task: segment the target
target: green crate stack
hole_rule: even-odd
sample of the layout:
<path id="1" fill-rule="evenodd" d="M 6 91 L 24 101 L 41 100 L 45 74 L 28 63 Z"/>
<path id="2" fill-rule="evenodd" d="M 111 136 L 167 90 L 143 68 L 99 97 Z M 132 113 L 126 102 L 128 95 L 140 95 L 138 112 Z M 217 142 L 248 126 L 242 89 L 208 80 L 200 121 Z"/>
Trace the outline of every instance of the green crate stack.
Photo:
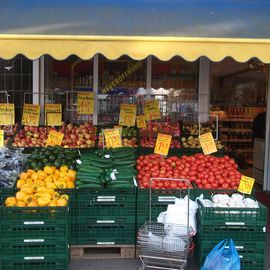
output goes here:
<path id="1" fill-rule="evenodd" d="M 197 234 L 195 238 L 195 249 L 194 256 L 197 263 L 200 267 L 202 265 L 208 253 L 214 248 L 216 244 L 224 239 L 232 238 L 234 240 L 241 262 L 241 269 L 246 270 L 263 270 L 264 264 L 264 252 L 266 238 L 265 229 L 267 222 L 267 208 L 263 205 L 259 203 L 259 208 L 238 208 L 204 207 L 199 201 L 199 208 L 197 214 Z"/>
<path id="2" fill-rule="evenodd" d="M 188 192 L 187 189 L 151 189 L 151 221 L 156 220 L 158 216 L 161 212 L 166 211 L 168 204 L 174 204 L 176 198 L 182 198 L 186 196 Z M 137 198 L 137 211 L 136 215 L 137 219 L 136 224 L 136 230 L 138 230 L 145 222 L 149 220 L 149 212 L 150 202 L 149 204 L 150 197 L 150 193 L 149 189 L 138 189 Z M 189 195 L 190 199 L 195 200 L 197 196 L 197 189 L 189 189 L 190 193 Z"/>
<path id="3" fill-rule="evenodd" d="M 0 209 L 0 215 L 1 219 L 0 224 L 0 243 L 1 249 L 0 256 L 1 260 L 0 269 L 11 269 L 26 270 L 30 269 L 41 270 L 64 270 L 68 269 L 70 257 L 69 242 L 70 236 L 69 213 L 69 207 L 2 207 Z"/>
<path id="4" fill-rule="evenodd" d="M 136 188 L 132 189 L 102 189 L 98 190 L 94 189 L 81 189 L 77 190 L 76 214 L 77 214 L 76 224 L 74 231 L 77 245 L 92 245 L 113 244 L 117 245 L 124 244 L 135 244 L 135 230 L 136 198 Z"/>

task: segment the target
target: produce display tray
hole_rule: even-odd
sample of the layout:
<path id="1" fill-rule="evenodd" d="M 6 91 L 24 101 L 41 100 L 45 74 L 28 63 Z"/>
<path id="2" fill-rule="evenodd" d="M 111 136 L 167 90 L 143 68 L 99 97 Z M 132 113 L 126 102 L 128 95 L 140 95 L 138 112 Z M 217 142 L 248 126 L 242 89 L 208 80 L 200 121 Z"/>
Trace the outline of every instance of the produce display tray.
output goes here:
<path id="1" fill-rule="evenodd" d="M 259 203 L 259 208 L 235 208 L 213 207 L 204 207 L 200 201 L 198 201 L 198 205 L 199 205 L 197 218 L 200 224 L 205 225 L 220 225 L 235 226 L 240 225 L 249 226 L 267 226 L 267 208 L 263 205 Z"/>
<path id="2" fill-rule="evenodd" d="M 69 260 L 65 258 L 59 258 L 61 259 L 53 258 L 48 258 L 47 257 L 40 259 L 36 259 L 30 260 L 22 258 L 2 259 L 0 263 L 0 269 L 7 270 L 68 270 L 69 268 Z"/>

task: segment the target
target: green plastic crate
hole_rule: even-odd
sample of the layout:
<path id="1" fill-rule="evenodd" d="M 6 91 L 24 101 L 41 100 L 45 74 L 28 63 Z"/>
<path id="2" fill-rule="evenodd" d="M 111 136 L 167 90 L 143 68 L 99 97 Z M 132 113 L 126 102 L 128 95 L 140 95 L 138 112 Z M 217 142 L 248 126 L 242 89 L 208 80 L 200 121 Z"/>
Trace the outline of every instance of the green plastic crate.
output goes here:
<path id="1" fill-rule="evenodd" d="M 68 245 L 67 241 L 54 239 L 56 240 L 55 241 L 50 243 L 46 242 L 44 244 L 44 239 L 37 239 L 33 240 L 25 239 L 24 241 L 20 241 L 6 242 L 2 241 L 2 245 L 1 254 L 2 258 L 8 258 L 22 256 L 46 256 L 52 256 L 55 254 L 61 255 L 59 254 L 62 254 L 64 258 L 68 252 Z"/>
<path id="2" fill-rule="evenodd" d="M 18 240 L 25 239 L 42 239 L 51 238 L 60 239 L 61 237 L 64 239 L 69 239 L 70 230 L 69 217 L 69 212 L 68 207 L 5 207 L 1 206 L 0 209 L 0 239 L 7 239 L 11 240 L 14 239 Z"/>
<path id="3" fill-rule="evenodd" d="M 257 262 L 263 261 L 264 257 L 265 242 L 256 242 L 235 241 L 235 245 L 239 256 L 241 261 L 241 269 L 246 269 L 247 265 L 257 265 Z M 196 236 L 195 241 L 195 246 L 194 257 L 196 262 L 198 266 L 201 266 L 204 262 L 207 256 L 211 250 L 215 247 L 218 242 L 222 241 L 222 238 L 218 241 L 202 241 L 199 236 Z"/>
<path id="4" fill-rule="evenodd" d="M 266 241 L 266 236 L 265 229 L 264 227 L 256 226 L 234 226 L 236 227 L 229 226 L 207 225 L 203 225 L 198 224 L 197 227 L 197 232 L 201 237 L 203 241 L 206 241 L 211 239 L 211 241 L 220 241 L 220 239 L 231 238 L 235 240 L 236 241 Z"/>
<path id="5" fill-rule="evenodd" d="M 1 260 L 0 265 L 0 269 L 5 270 L 68 270 L 69 268 L 69 263 L 68 259 L 62 258 L 64 259 L 50 258 L 46 258 L 38 260 L 28 260 L 23 258 L 13 259 L 5 259 Z"/>
<path id="6" fill-rule="evenodd" d="M 134 244 L 136 236 L 135 233 L 135 223 L 130 224 L 126 223 L 95 223 L 97 224 L 91 223 L 82 223 L 76 223 L 76 245 L 89 244 L 99 244 L 99 242 L 110 242 L 114 242 L 114 244 L 130 244 L 130 243 Z"/>
<path id="7" fill-rule="evenodd" d="M 263 205 L 259 203 L 259 208 L 234 208 L 212 207 L 204 207 L 198 200 L 199 207 L 197 216 L 201 225 L 220 225 L 235 226 L 239 225 L 252 226 L 267 226 L 267 208 Z"/>

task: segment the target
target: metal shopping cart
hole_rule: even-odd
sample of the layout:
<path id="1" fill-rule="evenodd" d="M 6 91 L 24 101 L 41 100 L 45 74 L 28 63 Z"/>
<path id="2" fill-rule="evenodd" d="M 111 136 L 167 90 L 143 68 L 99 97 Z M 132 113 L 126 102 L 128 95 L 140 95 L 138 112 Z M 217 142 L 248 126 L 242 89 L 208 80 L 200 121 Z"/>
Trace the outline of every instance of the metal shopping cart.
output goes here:
<path id="1" fill-rule="evenodd" d="M 151 185 L 154 180 L 178 181 L 185 182 L 189 185 L 189 181 L 181 179 L 159 178 L 153 178 L 150 180 L 149 201 L 149 221 L 144 224 L 139 230 L 137 238 L 137 241 L 141 249 L 141 255 L 139 256 L 142 262 L 142 269 L 148 268 L 157 269 L 166 269 L 175 270 L 184 269 L 187 263 L 187 257 L 192 241 L 192 229 L 189 225 L 189 187 L 187 195 L 188 196 L 187 205 L 187 225 L 183 225 L 168 223 L 164 224 L 155 221 L 151 221 L 151 204 L 152 198 Z"/>

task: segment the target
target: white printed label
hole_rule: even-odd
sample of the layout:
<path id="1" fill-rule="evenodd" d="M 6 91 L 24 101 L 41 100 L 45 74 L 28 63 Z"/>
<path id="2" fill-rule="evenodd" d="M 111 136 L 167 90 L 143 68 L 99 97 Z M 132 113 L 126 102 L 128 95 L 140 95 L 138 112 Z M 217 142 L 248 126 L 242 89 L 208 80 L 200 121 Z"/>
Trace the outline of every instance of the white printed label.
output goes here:
<path id="1" fill-rule="evenodd" d="M 24 260 L 43 260 L 46 258 L 42 256 L 38 256 L 40 257 L 24 257 Z"/>
<path id="2" fill-rule="evenodd" d="M 76 160 L 77 164 L 82 164 L 82 161 L 80 160 Z"/>
<path id="3" fill-rule="evenodd" d="M 104 157 L 107 159 L 111 158 L 110 157 L 109 153 L 108 155 L 107 153 Z"/>
<path id="4" fill-rule="evenodd" d="M 24 239 L 24 242 L 27 243 L 31 243 L 40 242 L 44 242 L 44 239 Z"/>
<path id="5" fill-rule="evenodd" d="M 134 186 L 137 187 L 137 182 L 134 176 L 133 178 Z"/>
<path id="6" fill-rule="evenodd" d="M 225 225 L 245 225 L 245 223 L 243 222 L 225 222 Z"/>
<path id="7" fill-rule="evenodd" d="M 158 197 L 158 202 L 175 202 L 176 197 L 174 196 L 169 196 L 167 197 L 161 196 Z"/>
<path id="8" fill-rule="evenodd" d="M 105 223 L 115 223 L 115 221 L 113 220 L 97 220 L 96 223 L 100 223 L 98 224 Z"/>
<path id="9" fill-rule="evenodd" d="M 115 245 L 115 242 L 97 242 L 97 245 Z"/>
<path id="10" fill-rule="evenodd" d="M 25 220 L 24 225 L 43 225 L 44 223 L 44 221 L 26 221 Z"/>
<path id="11" fill-rule="evenodd" d="M 242 246 L 236 246 L 234 247 L 238 250 L 245 248 Z M 229 246 L 225 246 L 226 249 L 229 249 Z"/>
<path id="12" fill-rule="evenodd" d="M 115 196 L 98 196 L 97 199 L 98 202 L 114 202 L 115 200 Z"/>

